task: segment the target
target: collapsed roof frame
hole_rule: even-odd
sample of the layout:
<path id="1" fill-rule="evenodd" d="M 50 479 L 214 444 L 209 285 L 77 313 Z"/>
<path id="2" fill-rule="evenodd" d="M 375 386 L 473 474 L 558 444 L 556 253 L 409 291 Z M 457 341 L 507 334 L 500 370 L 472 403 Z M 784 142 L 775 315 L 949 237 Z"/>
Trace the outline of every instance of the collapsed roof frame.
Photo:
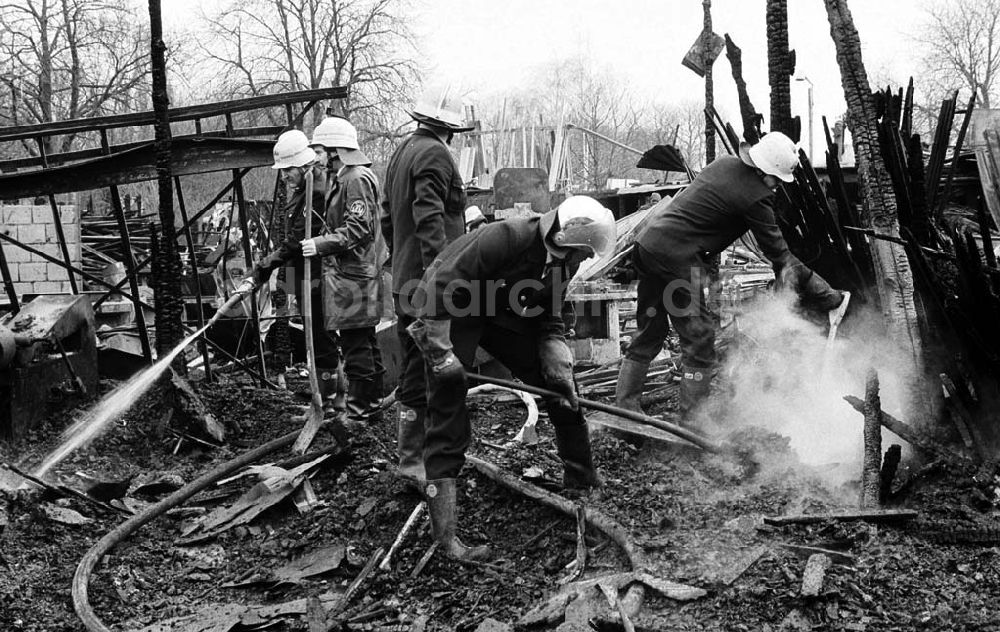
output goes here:
<path id="1" fill-rule="evenodd" d="M 155 117 L 153 110 L 136 113 L 0 128 L 0 143 L 35 141 L 39 154 L 34 157 L 0 161 L 0 190 L 5 198 L 48 197 L 62 259 L 34 248 L 0 231 L 0 275 L 13 312 L 19 311 L 20 305 L 4 250 L 5 243 L 20 248 L 68 271 L 72 294 L 80 294 L 76 274 L 106 290 L 94 303 L 95 309 L 114 294 L 132 301 L 144 360 L 152 363 L 152 350 L 142 308 L 152 308 L 139 297 L 138 275 L 151 263 L 151 256 L 136 262 L 118 185 L 157 179 L 152 139 L 119 145 L 109 144 L 108 130 L 154 125 Z M 169 109 L 170 124 L 194 121 L 195 133 L 171 137 L 171 167 L 182 224 L 180 229 L 191 255 L 199 328 L 205 325 L 191 225 L 211 210 L 231 190 L 235 195 L 246 261 L 253 261 L 242 180 L 251 169 L 271 165 L 273 139 L 286 130 L 301 126 L 302 118 L 321 101 L 347 98 L 348 87 L 334 87 L 269 95 Z M 54 194 L 106 188 L 110 189 L 112 210 L 117 220 L 126 271 L 125 279 L 113 284 L 73 266 Z M 217 172 L 231 170 L 233 179 L 204 207 L 189 218 L 185 205 L 180 176 Z M 285 126 L 237 128 L 233 125 L 233 113 L 283 106 L 286 120 Z M 100 147 L 46 155 L 46 138 L 96 131 L 100 133 Z M 230 359 L 263 384 L 268 386 L 262 344 L 258 336 L 257 371 L 202 336 L 202 351 L 206 375 L 211 380 L 211 365 L 206 343 Z M 202 119 L 224 116 L 225 129 L 203 131 Z M 251 317 L 256 324 L 260 316 L 255 296 L 251 298 Z M 276 176 L 273 200 L 277 201 L 280 177 Z"/>

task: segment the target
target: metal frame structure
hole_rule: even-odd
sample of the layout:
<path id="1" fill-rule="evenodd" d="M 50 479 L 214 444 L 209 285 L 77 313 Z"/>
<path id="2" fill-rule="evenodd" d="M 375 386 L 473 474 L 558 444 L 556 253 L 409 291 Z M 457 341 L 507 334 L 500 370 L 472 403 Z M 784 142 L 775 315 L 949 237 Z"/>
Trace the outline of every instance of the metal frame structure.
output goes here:
<path id="1" fill-rule="evenodd" d="M 109 297 L 117 295 L 132 301 L 144 358 L 152 363 L 152 349 L 142 309 L 151 307 L 139 297 L 138 277 L 151 264 L 150 256 L 137 263 L 119 189 L 120 185 L 156 179 L 153 139 L 111 146 L 108 130 L 151 126 L 156 122 L 153 111 L 137 113 L 61 121 L 37 125 L 0 128 L 0 143 L 35 142 L 39 156 L 0 161 L 0 189 L 4 199 L 47 197 L 52 210 L 61 259 L 42 252 L 0 232 L 0 276 L 13 311 L 21 310 L 3 246 L 19 247 L 69 271 L 72 294 L 80 293 L 76 275 L 107 290 L 93 302 L 95 310 Z M 208 213 L 231 190 L 235 201 L 247 264 L 252 262 L 248 216 L 242 180 L 252 168 L 271 165 L 273 139 L 288 129 L 299 127 L 305 115 L 322 101 L 346 98 L 349 90 L 341 86 L 170 109 L 170 126 L 193 121 L 196 133 L 174 135 L 171 142 L 171 166 L 182 225 L 177 234 L 184 239 L 191 254 L 199 327 L 205 325 L 191 225 Z M 112 211 L 117 222 L 127 276 L 114 285 L 73 266 L 55 198 L 55 194 L 106 188 L 110 190 Z M 182 176 L 231 170 L 232 180 L 204 207 L 189 217 L 181 184 Z M 283 106 L 286 126 L 235 128 L 233 114 Z M 47 155 L 46 138 L 99 132 L 100 146 Z M 257 371 L 202 337 L 200 343 L 207 378 L 211 379 L 212 371 L 208 348 L 209 344 L 264 384 L 268 385 L 262 344 L 258 336 Z M 202 120 L 222 116 L 226 122 L 223 129 L 203 130 Z M 251 299 L 251 319 L 259 324 L 260 317 L 256 296 Z M 279 178 L 275 179 L 274 201 L 278 199 Z M 270 242 L 272 233 L 265 233 Z"/>

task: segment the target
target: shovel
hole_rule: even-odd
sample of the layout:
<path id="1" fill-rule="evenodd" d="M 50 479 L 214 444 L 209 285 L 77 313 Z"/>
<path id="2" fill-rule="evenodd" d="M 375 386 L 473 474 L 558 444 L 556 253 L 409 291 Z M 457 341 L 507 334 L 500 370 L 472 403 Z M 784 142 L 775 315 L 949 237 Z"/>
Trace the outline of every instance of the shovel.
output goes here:
<path id="1" fill-rule="evenodd" d="M 311 444 L 323 420 L 324 414 L 318 379 L 313 335 L 311 262 L 306 259 L 303 269 L 303 286 L 301 311 L 302 311 L 311 397 L 310 405 L 302 413 L 294 419 L 305 422 L 292 448 L 294 454 L 303 454 Z M 311 239 L 312 202 L 314 182 L 311 170 L 306 173 L 306 180 L 304 200 L 305 207 L 304 212 L 306 217 L 303 240 Z"/>

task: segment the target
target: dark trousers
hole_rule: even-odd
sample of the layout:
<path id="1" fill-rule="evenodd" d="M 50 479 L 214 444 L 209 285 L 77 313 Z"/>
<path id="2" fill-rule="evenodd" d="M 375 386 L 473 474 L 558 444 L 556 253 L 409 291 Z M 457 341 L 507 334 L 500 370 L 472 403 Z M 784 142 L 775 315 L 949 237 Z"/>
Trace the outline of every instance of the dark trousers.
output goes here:
<path id="1" fill-rule="evenodd" d="M 323 311 L 323 302 L 320 284 L 316 284 L 312 291 L 311 297 L 312 327 L 317 370 L 321 373 L 335 371 L 339 364 L 339 355 L 338 340 L 336 331 L 328 331 L 325 327 L 325 319 Z M 304 303 L 302 297 L 303 288 L 301 282 L 295 286 L 298 305 L 301 312 Z"/>
<path id="2" fill-rule="evenodd" d="M 471 442 L 471 427 L 466 406 L 467 380 L 463 379 L 459 382 L 441 383 L 430 377 L 429 382 L 424 463 L 428 480 L 457 477 L 465 461 L 465 453 Z M 452 320 L 451 339 L 455 353 L 467 369 L 473 365 L 476 348 L 480 346 L 508 368 L 514 376 L 531 385 L 545 387 L 538 354 L 539 338 L 537 333 L 515 332 L 498 326 L 488 318 L 461 318 Z M 549 418 L 554 426 L 582 425 L 586 423 L 581 410 L 573 411 L 560 406 L 554 402 L 545 402 Z"/>
<path id="3" fill-rule="evenodd" d="M 344 371 L 349 381 L 355 383 L 372 381 L 382 375 L 385 370 L 381 360 L 381 355 L 375 331 L 375 326 L 361 328 L 341 329 L 339 338 L 344 356 Z"/>
<path id="4" fill-rule="evenodd" d="M 629 359 L 645 363 L 651 362 L 661 350 L 672 323 L 678 333 L 681 345 L 683 365 L 693 369 L 709 369 L 715 364 L 715 322 L 705 303 L 704 290 L 708 282 L 707 272 L 702 262 L 666 267 L 637 245 L 632 253 L 633 263 L 639 277 L 637 292 L 637 330 L 625 354 Z M 778 274 L 778 281 L 798 293 L 803 304 L 824 311 L 832 310 L 839 305 L 843 297 L 841 292 L 832 288 L 823 278 L 792 257 Z"/>
<path id="5" fill-rule="evenodd" d="M 660 266 L 651 255 L 637 245 L 632 254 L 633 263 L 638 275 L 636 318 L 638 328 L 625 353 L 626 357 L 637 362 L 650 363 L 661 350 L 672 323 L 679 335 L 684 365 L 707 369 L 715 363 L 715 323 L 707 307 L 703 291 L 708 281 L 706 269 L 698 262 L 672 269 Z"/>
<path id="6" fill-rule="evenodd" d="M 399 378 L 396 397 L 400 404 L 409 408 L 422 409 L 427 406 L 427 385 L 424 358 L 406 329 L 416 319 L 400 308 L 399 295 L 393 295 L 394 304 L 397 317 L 397 334 L 400 345 L 400 355 Z"/>

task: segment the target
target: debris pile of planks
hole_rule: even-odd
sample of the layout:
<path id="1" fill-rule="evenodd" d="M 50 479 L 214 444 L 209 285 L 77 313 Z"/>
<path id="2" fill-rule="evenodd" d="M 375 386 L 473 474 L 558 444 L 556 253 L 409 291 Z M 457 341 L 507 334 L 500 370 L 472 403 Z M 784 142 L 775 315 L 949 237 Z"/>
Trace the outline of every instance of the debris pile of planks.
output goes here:
<path id="1" fill-rule="evenodd" d="M 883 201 L 867 199 L 853 168 L 840 163 L 843 152 L 823 118 L 827 148 L 825 169 L 816 170 L 803 150 L 794 182 L 781 188 L 776 205 L 779 223 L 793 253 L 836 287 L 851 290 L 856 307 L 879 304 L 878 288 L 905 281 L 886 277 L 875 261 L 877 244 L 889 242 L 905 248 L 905 265 L 896 269 L 914 287 L 915 327 L 922 341 L 915 344 L 927 376 L 931 376 L 936 388 L 927 388 L 930 406 L 925 421 L 950 421 L 957 409 L 971 427 L 973 439 L 977 430 L 993 443 L 1000 435 L 989 414 L 996 407 L 987 394 L 998 391 L 997 368 L 1000 364 L 1000 330 L 994 325 L 1000 317 L 1000 274 L 995 251 L 1000 203 L 1000 180 L 997 176 L 1000 157 L 1000 119 L 993 110 L 976 110 L 974 100 L 960 110 L 957 95 L 943 101 L 929 150 L 913 125 L 914 92 L 912 79 L 907 88 L 874 92 L 878 145 L 872 149 L 888 173 L 888 195 L 896 201 L 892 225 L 864 221 L 864 204 L 879 206 Z M 740 141 L 731 125 L 719 126 L 729 150 L 734 152 Z"/>

